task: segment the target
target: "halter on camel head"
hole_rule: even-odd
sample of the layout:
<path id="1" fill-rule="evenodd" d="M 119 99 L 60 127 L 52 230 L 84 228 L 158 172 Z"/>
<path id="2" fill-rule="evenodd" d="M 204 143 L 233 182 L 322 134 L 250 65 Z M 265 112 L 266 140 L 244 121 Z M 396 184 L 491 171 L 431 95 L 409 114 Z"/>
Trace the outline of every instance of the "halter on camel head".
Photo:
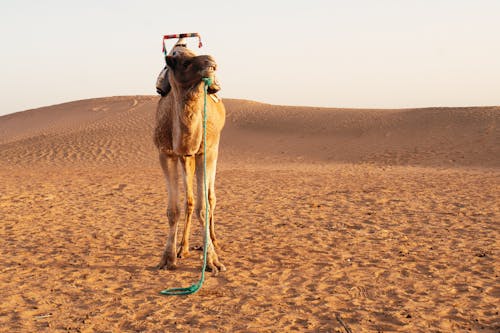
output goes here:
<path id="1" fill-rule="evenodd" d="M 201 48 L 203 45 L 201 41 L 201 37 L 199 33 L 183 33 L 179 34 L 176 34 L 164 35 L 162 40 L 162 44 L 163 48 L 162 50 L 166 59 L 167 55 L 167 49 L 164 41 L 168 39 L 179 38 L 179 40 L 174 47 L 177 46 L 185 46 L 185 42 L 184 39 L 186 38 L 197 37 L 198 39 L 198 48 Z"/>

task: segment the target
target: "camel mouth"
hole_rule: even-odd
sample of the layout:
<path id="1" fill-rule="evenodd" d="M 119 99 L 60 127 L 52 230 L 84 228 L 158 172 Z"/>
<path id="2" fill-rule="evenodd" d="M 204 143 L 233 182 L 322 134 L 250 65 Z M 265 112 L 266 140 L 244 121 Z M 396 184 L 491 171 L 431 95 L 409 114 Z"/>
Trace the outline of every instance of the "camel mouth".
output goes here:
<path id="1" fill-rule="evenodd" d="M 210 72 L 215 72 L 216 70 L 216 65 L 211 65 L 207 67 L 206 66 L 205 71 Z"/>
<path id="2" fill-rule="evenodd" d="M 211 77 L 215 75 L 216 67 L 215 65 L 211 65 L 207 67 L 206 67 L 201 71 L 201 75 L 205 77 Z"/>

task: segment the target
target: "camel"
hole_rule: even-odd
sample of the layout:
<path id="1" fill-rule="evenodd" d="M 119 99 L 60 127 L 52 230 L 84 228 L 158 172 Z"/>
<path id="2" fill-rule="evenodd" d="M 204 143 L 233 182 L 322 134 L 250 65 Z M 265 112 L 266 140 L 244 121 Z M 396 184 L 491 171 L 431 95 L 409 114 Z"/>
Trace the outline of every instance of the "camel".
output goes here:
<path id="1" fill-rule="evenodd" d="M 170 93 L 159 99 L 156 116 L 156 125 L 154 137 L 155 144 L 158 149 L 160 162 L 167 184 L 168 199 L 167 216 L 169 224 L 169 231 L 165 249 L 159 264 L 158 269 L 175 269 L 177 265 L 177 258 L 189 256 L 189 241 L 192 215 L 194 211 L 202 224 L 204 238 L 206 220 L 205 211 L 203 168 L 203 145 L 206 144 L 207 183 L 209 203 L 209 237 L 207 237 L 207 268 L 215 273 L 226 270 L 224 265 L 220 261 L 216 252 L 218 246 L 215 234 L 214 223 L 214 213 L 216 204 L 215 185 L 216 167 L 220 137 L 225 121 L 225 108 L 221 100 L 207 97 L 207 134 L 206 143 L 203 142 L 203 124 L 204 86 L 203 77 L 215 78 L 216 63 L 212 57 L 207 55 L 196 56 L 191 50 L 187 49 L 174 56 L 167 56 L 168 77 L 171 87 Z M 185 224 L 179 250 L 176 250 L 177 242 L 177 232 L 180 215 L 180 202 L 178 188 L 178 167 L 179 163 L 182 170 L 183 180 L 185 187 Z M 194 174 L 196 174 L 197 196 L 195 202 L 193 192 Z"/>

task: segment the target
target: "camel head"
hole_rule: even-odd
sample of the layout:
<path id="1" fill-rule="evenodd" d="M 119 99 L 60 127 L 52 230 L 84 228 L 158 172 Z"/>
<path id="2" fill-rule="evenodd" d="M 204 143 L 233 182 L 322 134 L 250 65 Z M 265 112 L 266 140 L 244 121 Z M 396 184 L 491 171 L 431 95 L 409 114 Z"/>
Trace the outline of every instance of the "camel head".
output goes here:
<path id="1" fill-rule="evenodd" d="M 176 56 L 166 56 L 167 65 L 170 70 L 170 79 L 172 85 L 178 85 L 182 88 L 187 89 L 201 82 L 202 78 L 207 77 L 214 79 L 214 77 L 217 66 L 216 62 L 211 56 L 207 55 L 196 56 L 184 53 Z"/>

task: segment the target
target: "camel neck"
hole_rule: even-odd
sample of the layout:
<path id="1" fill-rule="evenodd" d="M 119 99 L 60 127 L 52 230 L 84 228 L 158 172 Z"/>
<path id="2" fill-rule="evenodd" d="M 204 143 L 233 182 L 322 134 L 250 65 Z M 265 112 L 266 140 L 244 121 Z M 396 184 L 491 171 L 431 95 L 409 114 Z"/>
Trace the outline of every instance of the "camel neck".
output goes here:
<path id="1" fill-rule="evenodd" d="M 174 96 L 174 100 L 178 101 L 177 105 L 179 105 L 180 117 L 182 114 L 201 113 L 200 105 L 204 104 L 203 103 L 203 95 L 204 91 L 202 82 L 201 82 L 188 89 L 179 88 L 181 87 L 173 87 L 172 92 Z"/>
<path id="2" fill-rule="evenodd" d="M 203 84 L 198 84 L 185 92 L 177 89 L 173 89 L 174 105 L 177 105 L 176 109 L 176 114 L 173 119 L 173 147 L 175 152 L 179 155 L 191 155 L 195 154 L 199 151 L 202 140 L 203 110 Z"/>
<path id="3" fill-rule="evenodd" d="M 201 108 L 198 106 L 203 105 L 203 95 L 204 91 L 203 88 L 203 84 L 204 83 L 200 82 L 185 92 L 183 98 L 183 103 L 185 107 L 184 108 L 189 112 L 193 110 L 196 111 L 201 114 Z"/>

